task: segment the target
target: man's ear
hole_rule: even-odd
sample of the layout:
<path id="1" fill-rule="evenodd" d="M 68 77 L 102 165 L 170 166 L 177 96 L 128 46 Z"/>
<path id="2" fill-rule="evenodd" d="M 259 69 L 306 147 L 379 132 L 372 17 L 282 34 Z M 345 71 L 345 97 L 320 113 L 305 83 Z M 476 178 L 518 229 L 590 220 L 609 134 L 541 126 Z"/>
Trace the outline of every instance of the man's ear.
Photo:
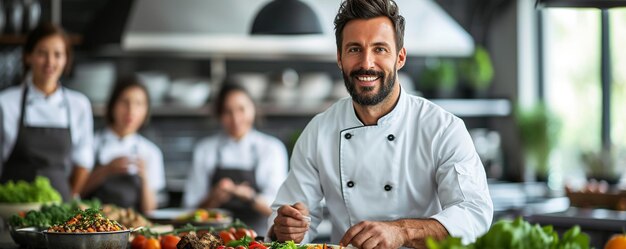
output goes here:
<path id="1" fill-rule="evenodd" d="M 398 70 L 402 68 L 405 65 L 406 61 L 406 50 L 404 47 L 399 51 L 397 60 L 397 64 L 396 66 Z"/>
<path id="2" fill-rule="evenodd" d="M 339 69 L 343 70 L 342 69 L 341 58 L 341 55 L 339 51 L 337 51 L 337 62 Z"/>

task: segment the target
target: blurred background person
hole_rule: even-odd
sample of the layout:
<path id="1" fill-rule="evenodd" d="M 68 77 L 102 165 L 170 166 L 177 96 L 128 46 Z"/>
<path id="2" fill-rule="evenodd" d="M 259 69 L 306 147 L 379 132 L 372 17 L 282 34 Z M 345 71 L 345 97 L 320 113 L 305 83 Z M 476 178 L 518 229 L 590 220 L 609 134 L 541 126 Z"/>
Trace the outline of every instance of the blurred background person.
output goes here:
<path id="1" fill-rule="evenodd" d="M 29 34 L 23 48 L 22 61 L 25 75 L 21 85 L 8 88 L 0 93 L 0 146 L 1 166 L 0 184 L 12 180 L 32 181 L 39 175 L 49 178 L 52 186 L 59 191 L 65 202 L 79 194 L 93 164 L 93 119 L 90 101 L 82 94 L 63 87 L 59 80 L 61 75 L 68 72 L 72 61 L 72 51 L 70 42 L 63 28 L 49 23 L 42 23 Z"/>
<path id="2" fill-rule="evenodd" d="M 87 182 L 82 193 L 84 197 L 94 197 L 99 199 L 104 203 L 114 204 L 123 207 L 132 207 L 144 213 L 148 212 L 158 207 L 157 195 L 165 186 L 165 179 L 162 152 L 155 144 L 138 133 L 139 129 L 148 122 L 149 114 L 150 99 L 146 88 L 135 78 L 128 78 L 118 82 L 115 86 L 108 102 L 105 117 L 108 126 L 95 135 L 94 147 L 96 165 Z"/>
<path id="3" fill-rule="evenodd" d="M 239 85 L 233 84 L 225 84 L 218 95 L 215 106 L 215 112 L 224 130 L 220 133 L 204 139 L 197 144 L 193 154 L 193 166 L 188 175 L 183 199 L 185 207 L 194 208 L 222 208 L 232 211 L 234 216 L 253 228 L 259 234 L 264 234 L 267 230 L 267 218 L 271 213 L 270 204 L 274 199 L 280 185 L 286 177 L 288 161 L 286 148 L 279 139 L 258 131 L 253 128 L 256 113 L 255 104 L 247 91 Z"/>

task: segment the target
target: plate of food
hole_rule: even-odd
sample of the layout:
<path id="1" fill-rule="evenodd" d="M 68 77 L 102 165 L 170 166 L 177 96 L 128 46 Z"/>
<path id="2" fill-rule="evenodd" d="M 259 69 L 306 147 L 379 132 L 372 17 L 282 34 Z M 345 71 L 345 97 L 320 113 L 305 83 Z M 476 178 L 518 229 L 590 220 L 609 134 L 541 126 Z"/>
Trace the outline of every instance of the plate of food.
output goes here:
<path id="1" fill-rule="evenodd" d="M 181 225 L 190 224 L 197 226 L 202 225 L 221 226 L 229 224 L 233 222 L 233 218 L 229 211 L 221 209 L 186 209 L 169 208 L 165 209 L 154 210 L 145 216 L 156 223 L 165 224 Z"/>

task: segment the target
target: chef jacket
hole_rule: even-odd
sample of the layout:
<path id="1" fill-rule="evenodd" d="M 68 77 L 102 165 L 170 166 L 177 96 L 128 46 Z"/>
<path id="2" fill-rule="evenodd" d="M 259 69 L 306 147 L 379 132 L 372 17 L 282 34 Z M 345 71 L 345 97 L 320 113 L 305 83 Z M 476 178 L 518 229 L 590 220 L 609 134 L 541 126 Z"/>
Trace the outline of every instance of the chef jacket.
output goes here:
<path id="1" fill-rule="evenodd" d="M 93 144 L 93 116 L 90 102 L 84 95 L 76 91 L 58 88 L 50 95 L 46 97 L 44 93 L 34 86 L 30 77 L 26 78 L 25 83 L 28 88 L 24 124 L 35 127 L 43 127 L 70 128 L 72 146 L 71 159 L 73 165 L 78 165 L 87 169 L 91 169 L 94 163 Z M 0 93 L 0 167 L 7 160 L 15 144 L 19 127 L 20 110 L 24 85 L 9 87 Z M 72 171 L 68 168 L 68 174 Z M 69 119 L 67 108 L 69 108 Z"/>
<path id="2" fill-rule="evenodd" d="M 162 152 L 155 144 L 141 135 L 136 133 L 128 135 L 122 138 L 118 137 L 111 129 L 107 128 L 96 135 L 94 142 L 94 151 L 96 154 L 97 162 L 105 166 L 115 159 L 121 157 L 127 157 L 132 160 L 137 158 L 144 160 L 145 165 L 146 175 L 150 189 L 158 192 L 165 187 L 165 178 Z"/>
<path id="3" fill-rule="evenodd" d="M 183 205 L 189 208 L 196 208 L 210 191 L 212 184 L 210 180 L 217 167 L 218 152 L 220 153 L 221 167 L 225 169 L 231 168 L 236 169 L 251 170 L 256 164 L 255 175 L 256 183 L 260 190 L 257 194 L 269 203 L 273 201 L 280 185 L 286 177 L 288 164 L 287 153 L 284 144 L 276 138 L 253 129 L 238 141 L 226 134 L 222 133 L 203 139 L 197 144 L 193 154 L 193 164 L 186 181 Z"/>
<path id="4" fill-rule="evenodd" d="M 291 169 L 272 206 L 273 212 L 268 221 L 271 226 L 280 206 L 303 202 L 309 209 L 312 220 L 309 230 L 305 235 L 303 243 L 311 241 L 317 234 L 317 227 L 322 219 L 322 207 L 320 203 L 324 199 L 329 212 L 332 225 L 331 243 L 337 243 L 350 227 L 362 221 L 385 221 L 406 218 L 432 218 L 439 221 L 452 236 L 459 236 L 468 242 L 485 233 L 490 226 L 493 214 L 493 206 L 489 193 L 484 169 L 462 120 L 424 98 L 408 95 L 402 89 L 399 100 L 391 112 L 379 119 L 376 125 L 366 126 L 357 118 L 351 98 L 344 98 L 316 117 L 309 123 L 296 143 L 290 163 Z"/>

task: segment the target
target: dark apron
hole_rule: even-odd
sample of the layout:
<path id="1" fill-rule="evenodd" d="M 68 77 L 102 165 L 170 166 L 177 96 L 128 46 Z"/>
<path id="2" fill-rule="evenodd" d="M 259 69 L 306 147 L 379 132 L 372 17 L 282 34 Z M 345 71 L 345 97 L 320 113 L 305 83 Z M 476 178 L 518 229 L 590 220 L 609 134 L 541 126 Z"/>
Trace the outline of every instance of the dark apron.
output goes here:
<path id="1" fill-rule="evenodd" d="M 252 169 L 248 170 L 228 168 L 224 168 L 221 158 L 221 149 L 217 150 L 216 169 L 211 178 L 211 181 L 213 185 L 217 184 L 222 178 L 230 178 L 235 184 L 239 184 L 246 182 L 259 194 L 259 188 L 256 182 L 255 171 L 258 165 L 258 153 L 256 147 L 253 146 L 254 165 L 253 165 Z M 252 228 L 259 234 L 265 234 L 267 230 L 267 218 L 253 209 L 251 203 L 235 198 L 233 198 L 228 202 L 219 207 L 225 209 L 232 211 L 234 218 L 238 218 L 247 225 Z"/>
<path id="2" fill-rule="evenodd" d="M 26 101 L 28 89 L 26 85 L 23 92 L 20 113 L 20 121 L 15 145 L 12 151 L 4 165 L 0 179 L 0 183 L 5 183 L 10 180 L 23 180 L 32 182 L 36 176 L 44 176 L 49 178 L 51 184 L 61 195 L 64 201 L 70 201 L 72 197 L 67 169 L 71 169 L 71 162 L 70 158 L 72 145 L 70 128 L 36 127 L 26 126 L 24 122 Z M 71 125 L 71 121 L 68 101 L 63 91 L 65 104 L 68 115 L 68 126 Z"/>
<path id="3" fill-rule="evenodd" d="M 136 174 L 133 175 L 129 174 L 118 174 L 110 176 L 95 190 L 92 193 L 88 198 L 97 198 L 104 204 L 114 204 L 121 207 L 127 208 L 131 207 L 141 211 L 140 203 L 141 205 L 141 178 Z M 105 167 L 99 162 L 100 152 L 100 146 L 98 146 L 96 153 L 96 167 Z M 138 149 L 136 144 L 134 144 L 132 153 L 134 153 L 135 157 L 138 155 Z"/>

